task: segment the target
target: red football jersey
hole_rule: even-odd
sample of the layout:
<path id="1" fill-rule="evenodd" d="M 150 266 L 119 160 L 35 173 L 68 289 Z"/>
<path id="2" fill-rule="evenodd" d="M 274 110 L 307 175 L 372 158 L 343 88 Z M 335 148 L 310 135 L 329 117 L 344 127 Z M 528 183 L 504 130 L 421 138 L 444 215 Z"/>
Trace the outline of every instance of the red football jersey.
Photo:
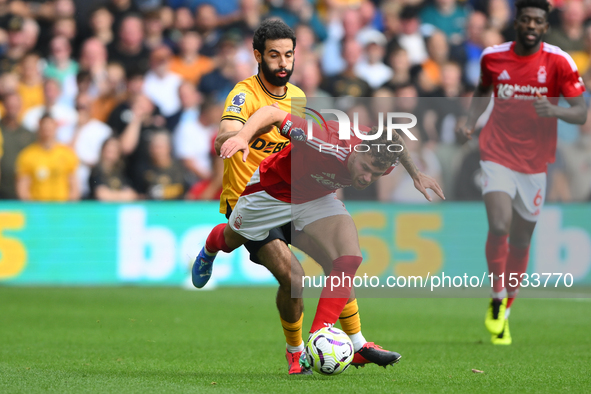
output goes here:
<path id="1" fill-rule="evenodd" d="M 529 56 L 518 56 L 514 51 L 514 41 L 486 48 L 481 56 L 481 83 L 483 87 L 493 86 L 495 100 L 491 115 L 480 136 L 479 143 L 482 160 L 495 162 L 518 172 L 525 173 L 541 173 L 546 171 L 548 163 L 554 162 L 557 139 L 557 119 L 538 117 L 532 102 L 537 99 L 537 93 L 548 98 L 551 103 L 556 104 L 560 95 L 567 97 L 575 97 L 581 95 L 585 90 L 575 64 L 571 57 L 559 48 L 542 42 L 539 51 Z"/>
<path id="2" fill-rule="evenodd" d="M 327 129 L 316 124 L 313 125 L 313 138 L 302 141 L 294 141 L 281 151 L 268 157 L 262 161 L 259 167 L 260 177 L 260 185 L 247 186 L 243 194 L 248 194 L 263 189 L 270 195 L 279 200 L 290 203 L 304 203 L 327 195 L 338 189 L 351 186 L 352 180 L 347 166 L 352 147 L 365 142 L 352 134 L 349 140 L 339 140 L 339 123 L 335 121 L 327 121 Z M 279 128 L 284 135 L 288 136 L 291 131 L 297 128 L 307 132 L 307 120 L 288 114 Z M 369 129 L 359 126 L 360 131 L 369 131 Z M 393 170 L 394 166 L 386 171 L 384 175 L 388 174 Z"/>

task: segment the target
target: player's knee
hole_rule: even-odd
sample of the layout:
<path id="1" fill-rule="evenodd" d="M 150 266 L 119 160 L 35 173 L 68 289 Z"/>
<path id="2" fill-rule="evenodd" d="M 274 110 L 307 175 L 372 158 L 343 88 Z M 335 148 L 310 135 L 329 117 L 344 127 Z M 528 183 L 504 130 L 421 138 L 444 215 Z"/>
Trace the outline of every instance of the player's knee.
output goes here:
<path id="1" fill-rule="evenodd" d="M 503 236 L 509 234 L 510 225 L 510 221 L 509 221 L 502 219 L 497 219 L 495 220 L 491 220 L 489 224 L 489 232 L 497 236 Z"/>

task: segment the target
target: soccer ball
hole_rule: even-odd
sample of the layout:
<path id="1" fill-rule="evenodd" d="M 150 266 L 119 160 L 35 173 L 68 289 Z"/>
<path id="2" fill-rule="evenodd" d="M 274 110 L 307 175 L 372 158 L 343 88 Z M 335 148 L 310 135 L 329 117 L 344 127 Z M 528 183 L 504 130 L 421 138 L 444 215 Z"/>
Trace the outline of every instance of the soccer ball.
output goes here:
<path id="1" fill-rule="evenodd" d="M 324 375 L 337 375 L 347 370 L 353 360 L 354 352 L 353 344 L 345 332 L 335 327 L 326 327 L 316 331 L 312 334 L 305 349 L 307 358 L 313 370 Z"/>

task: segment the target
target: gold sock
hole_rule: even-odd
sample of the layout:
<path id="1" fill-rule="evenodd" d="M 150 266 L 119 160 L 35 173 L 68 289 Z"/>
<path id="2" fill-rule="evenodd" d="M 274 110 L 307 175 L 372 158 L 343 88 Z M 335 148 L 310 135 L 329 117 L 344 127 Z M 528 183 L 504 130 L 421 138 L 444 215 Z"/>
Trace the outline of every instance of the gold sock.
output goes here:
<path id="1" fill-rule="evenodd" d="M 357 333 L 361 331 L 361 325 L 357 301 L 356 299 L 346 304 L 339 318 L 340 323 L 343 330 L 346 334 L 351 335 Z"/>
<path id="2" fill-rule="evenodd" d="M 302 342 L 302 334 L 303 316 L 303 312 L 298 321 L 293 323 L 287 322 L 281 318 L 280 318 L 287 344 L 294 347 L 299 346 Z"/>

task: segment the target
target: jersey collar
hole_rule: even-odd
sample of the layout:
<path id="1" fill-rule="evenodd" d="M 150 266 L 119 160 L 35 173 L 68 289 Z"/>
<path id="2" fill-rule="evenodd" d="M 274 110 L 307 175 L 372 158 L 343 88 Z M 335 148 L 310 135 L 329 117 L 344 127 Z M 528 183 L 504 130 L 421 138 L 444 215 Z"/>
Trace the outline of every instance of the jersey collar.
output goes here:
<path id="1" fill-rule="evenodd" d="M 255 76 L 257 81 L 265 93 L 269 96 L 274 99 L 281 100 L 285 99 L 287 95 L 287 90 L 288 88 L 286 84 L 286 90 L 284 94 L 282 95 L 275 95 L 268 91 L 268 90 L 260 79 L 259 75 L 258 74 Z"/>

